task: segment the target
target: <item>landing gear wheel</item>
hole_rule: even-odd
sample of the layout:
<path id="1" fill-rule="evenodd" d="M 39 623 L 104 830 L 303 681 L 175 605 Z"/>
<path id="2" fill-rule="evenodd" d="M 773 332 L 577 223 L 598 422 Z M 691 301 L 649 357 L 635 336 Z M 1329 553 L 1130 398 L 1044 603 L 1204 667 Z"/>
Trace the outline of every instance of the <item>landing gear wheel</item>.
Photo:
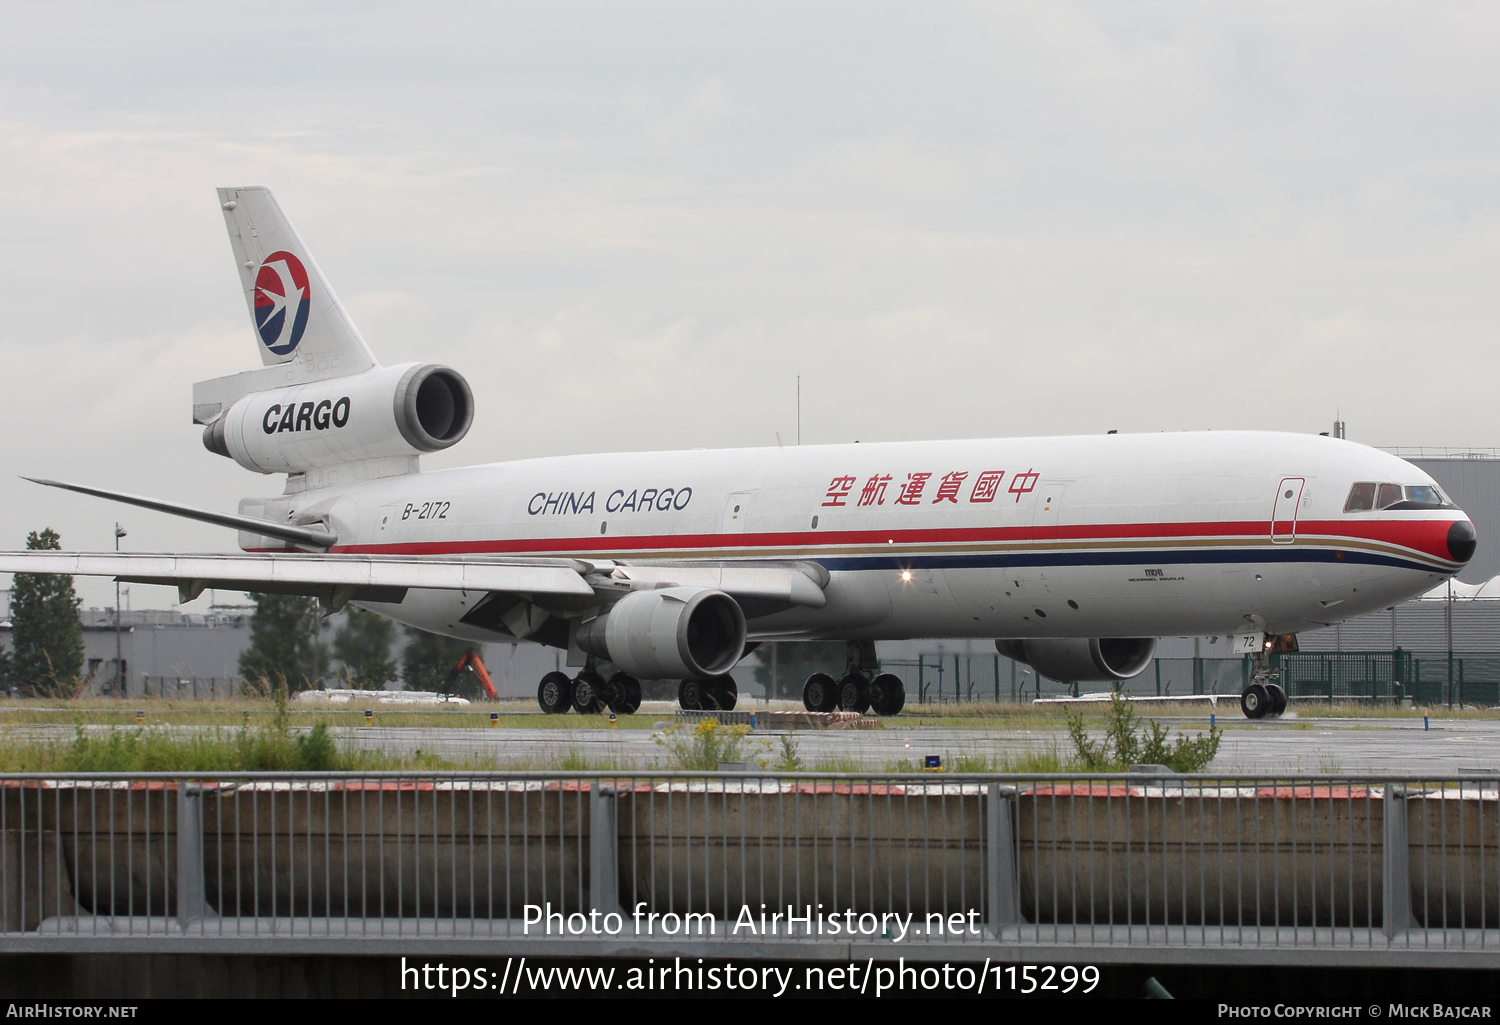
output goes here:
<path id="1" fill-rule="evenodd" d="M 871 681 L 869 689 L 871 709 L 880 717 L 898 715 L 904 706 L 905 695 L 903 682 L 897 675 L 887 673 L 878 675 Z"/>
<path id="2" fill-rule="evenodd" d="M 1271 701 L 1271 707 L 1269 715 L 1279 717 L 1285 712 L 1287 705 L 1287 696 L 1283 688 L 1277 684 L 1269 684 L 1265 686 Z"/>
<path id="3" fill-rule="evenodd" d="M 1247 718 L 1254 720 L 1262 718 L 1270 712 L 1272 705 L 1272 699 L 1265 686 L 1255 683 L 1246 688 L 1241 694 L 1240 701 L 1242 711 Z"/>
<path id="4" fill-rule="evenodd" d="M 838 707 L 844 711 L 852 711 L 862 714 L 869 709 L 871 702 L 868 682 L 863 676 L 856 673 L 848 673 L 840 680 L 838 686 Z"/>
<path id="5" fill-rule="evenodd" d="M 579 673 L 573 682 L 573 708 L 581 714 L 598 713 L 605 707 L 604 694 L 606 687 L 604 679 L 597 673 L 586 670 Z"/>
<path id="6" fill-rule="evenodd" d="M 537 697 L 542 711 L 546 714 L 565 714 L 572 705 L 573 697 L 573 683 L 564 673 L 555 671 L 546 674 L 540 681 Z"/>
<path id="7" fill-rule="evenodd" d="M 833 710 L 838 701 L 837 686 L 831 675 L 816 672 L 808 678 L 804 686 L 803 699 L 805 708 L 812 712 L 827 712 Z"/>
<path id="8" fill-rule="evenodd" d="M 617 672 L 608 679 L 609 709 L 617 714 L 634 714 L 639 708 L 642 700 L 641 689 L 639 681 L 623 672 Z"/>
<path id="9" fill-rule="evenodd" d="M 695 679 L 683 679 L 679 685 L 679 706 L 685 710 L 704 710 L 705 691 L 702 681 Z"/>
<path id="10" fill-rule="evenodd" d="M 732 677 L 726 674 L 701 681 L 704 694 L 702 708 L 726 711 L 733 710 L 737 702 L 737 686 Z"/>

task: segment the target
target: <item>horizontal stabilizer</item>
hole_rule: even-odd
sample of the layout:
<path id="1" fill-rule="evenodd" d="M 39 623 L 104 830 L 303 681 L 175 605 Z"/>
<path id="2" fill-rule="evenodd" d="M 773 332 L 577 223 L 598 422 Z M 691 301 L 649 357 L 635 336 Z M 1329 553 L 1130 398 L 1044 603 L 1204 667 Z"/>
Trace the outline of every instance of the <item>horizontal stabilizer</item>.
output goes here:
<path id="1" fill-rule="evenodd" d="M 278 523 L 254 517 L 208 511 L 149 498 L 45 479 L 23 478 L 35 483 L 55 487 L 234 529 L 311 547 L 327 549 L 337 543 L 337 535 L 318 529 Z"/>

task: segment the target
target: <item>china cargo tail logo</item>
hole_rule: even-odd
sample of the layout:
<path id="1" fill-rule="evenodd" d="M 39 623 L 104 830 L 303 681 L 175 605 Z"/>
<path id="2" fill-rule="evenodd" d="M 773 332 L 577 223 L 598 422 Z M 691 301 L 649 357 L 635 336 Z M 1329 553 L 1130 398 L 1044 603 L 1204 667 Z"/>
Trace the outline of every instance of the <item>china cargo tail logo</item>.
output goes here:
<path id="1" fill-rule="evenodd" d="M 310 296 L 308 276 L 300 260 L 289 252 L 279 251 L 268 256 L 262 263 L 257 276 L 254 297 L 254 315 L 261 341 L 274 355 L 290 354 L 302 339 L 309 316 Z"/>

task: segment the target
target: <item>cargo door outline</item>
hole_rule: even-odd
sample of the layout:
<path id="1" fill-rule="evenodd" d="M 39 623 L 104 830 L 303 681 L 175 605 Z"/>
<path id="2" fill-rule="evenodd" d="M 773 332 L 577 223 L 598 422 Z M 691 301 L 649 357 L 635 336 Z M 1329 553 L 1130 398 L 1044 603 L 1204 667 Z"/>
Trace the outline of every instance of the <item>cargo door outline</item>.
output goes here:
<path id="1" fill-rule="evenodd" d="M 721 522 L 721 535 L 739 535 L 745 532 L 748 517 L 750 501 L 754 493 L 750 491 L 731 493 L 726 501 Z"/>
<path id="2" fill-rule="evenodd" d="M 1283 478 L 1278 486 L 1273 507 L 1271 526 L 1271 540 L 1273 544 L 1292 544 L 1295 540 L 1298 509 L 1305 484 L 1305 478 Z"/>
<path id="3" fill-rule="evenodd" d="M 1036 578 L 1045 593 L 1052 594 L 1052 589 L 1058 582 L 1058 571 L 1064 563 L 1065 551 L 1059 526 L 1061 507 L 1065 497 L 1066 482 L 1045 482 L 1034 490 L 1033 525 L 1035 529 L 1033 544 L 1036 550 L 1046 551 L 1052 554 L 1056 559 L 1035 569 Z"/>

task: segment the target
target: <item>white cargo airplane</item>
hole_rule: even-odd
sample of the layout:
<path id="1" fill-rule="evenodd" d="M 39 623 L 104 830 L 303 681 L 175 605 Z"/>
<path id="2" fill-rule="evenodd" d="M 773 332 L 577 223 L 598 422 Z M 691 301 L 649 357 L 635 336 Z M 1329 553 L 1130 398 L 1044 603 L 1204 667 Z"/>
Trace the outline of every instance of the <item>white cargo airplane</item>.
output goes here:
<path id="1" fill-rule="evenodd" d="M 1229 432 L 1057 437 L 606 454 L 530 459 L 422 474 L 419 456 L 455 445 L 471 427 L 474 396 L 461 374 L 440 364 L 379 365 L 267 187 L 218 190 L 264 367 L 195 385 L 192 411 L 208 449 L 260 474 L 288 474 L 282 495 L 242 500 L 236 516 L 50 481 L 42 482 L 238 529 L 242 553 L 215 555 L 17 552 L 0 554 L 0 571 L 81 574 L 177 585 L 184 603 L 210 587 L 316 596 L 329 613 L 352 603 L 419 628 L 473 641 L 531 642 L 564 649 L 577 674 L 547 673 L 538 698 L 547 711 L 636 710 L 642 679 L 677 679 L 683 707 L 733 707 L 732 668 L 761 641 L 846 640 L 842 679 L 816 673 L 803 688 L 806 707 L 899 713 L 905 698 L 897 676 L 874 676 L 877 639 L 983 637 L 1046 676 L 1069 682 L 1130 680 L 1150 664 L 1159 635 L 1230 635 L 1258 666 L 1241 704 L 1252 718 L 1281 711 L 1286 696 L 1264 667 L 1264 652 L 1296 632 L 1357 617 L 1423 593 L 1460 570 L 1476 549 L 1475 529 L 1423 471 L 1391 455 L 1340 439 L 1279 433 Z M 618 671 L 605 681 L 595 663 L 607 659 Z"/>

